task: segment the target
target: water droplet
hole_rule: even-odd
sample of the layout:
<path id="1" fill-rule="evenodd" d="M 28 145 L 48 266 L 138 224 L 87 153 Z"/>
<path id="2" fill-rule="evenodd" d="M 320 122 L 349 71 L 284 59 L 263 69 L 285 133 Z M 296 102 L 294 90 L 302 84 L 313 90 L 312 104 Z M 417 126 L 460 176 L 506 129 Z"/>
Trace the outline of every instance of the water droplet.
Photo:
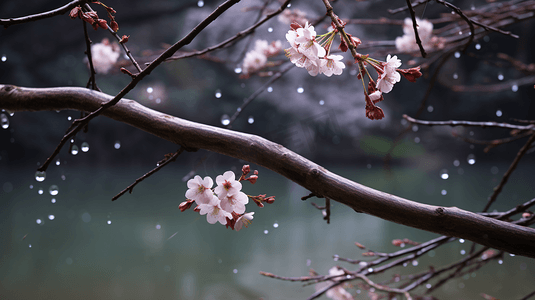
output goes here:
<path id="1" fill-rule="evenodd" d="M 263 231 L 264 234 L 268 234 L 269 232 L 267 229 Z"/>
<path id="2" fill-rule="evenodd" d="M 498 174 L 499 170 L 498 167 L 494 166 L 492 167 L 491 168 L 491 173 L 494 175 Z"/>
<path id="3" fill-rule="evenodd" d="M 66 179 L 66 176 L 65 175 L 61 175 L 61 179 L 64 180 Z"/>
<path id="4" fill-rule="evenodd" d="M 54 196 L 58 194 L 59 192 L 58 186 L 56 185 L 52 185 L 51 187 L 50 185 L 49 191 L 50 195 L 53 195 Z"/>
<path id="5" fill-rule="evenodd" d="M 519 85 L 516 84 L 512 85 L 511 89 L 513 92 L 517 92 L 518 90 L 518 86 Z"/>
<path id="6" fill-rule="evenodd" d="M 453 161 L 453 165 L 456 167 L 458 167 L 460 165 L 460 161 L 456 159 L 456 160 Z"/>
<path id="7" fill-rule="evenodd" d="M 319 103 L 319 105 L 324 105 L 325 103 L 325 101 L 324 100 L 320 100 Z"/>
<path id="8" fill-rule="evenodd" d="M 359 261 L 359 266 L 361 267 L 365 267 L 369 264 L 367 262 L 361 261 L 360 263 Z"/>
<path id="9" fill-rule="evenodd" d="M 46 176 L 46 172 L 44 171 L 38 171 L 35 173 L 35 177 L 36 181 L 41 182 L 45 180 Z M 33 186 L 30 187 L 33 188 Z"/>
<path id="10" fill-rule="evenodd" d="M 238 270 L 237 269 L 233 269 L 233 273 L 236 274 L 238 273 Z"/>
<path id="11" fill-rule="evenodd" d="M 454 53 L 454 57 L 456 58 L 460 58 L 461 54 L 461 53 L 457 51 Z"/>
<path id="12" fill-rule="evenodd" d="M 440 173 L 440 177 L 445 180 L 449 178 L 448 170 L 446 169 L 442 169 Z"/>
<path id="13" fill-rule="evenodd" d="M 54 198 L 52 198 L 51 201 L 51 203 L 54 203 L 52 204 L 56 203 L 56 199 Z"/>
<path id="14" fill-rule="evenodd" d="M 242 72 L 242 68 L 238 67 L 237 66 L 234 70 L 234 71 L 236 74 L 240 74 Z"/>
<path id="15" fill-rule="evenodd" d="M 444 188 L 441 192 L 441 195 L 446 195 L 447 193 L 447 192 Z"/>
<path id="16" fill-rule="evenodd" d="M 157 224 L 156 227 L 157 230 L 161 229 L 161 225 L 159 224 Z"/>
<path id="17" fill-rule="evenodd" d="M 83 152 L 88 152 L 89 150 L 89 144 L 87 142 L 83 142 L 81 146 L 82 153 Z"/>
<path id="18" fill-rule="evenodd" d="M 41 219 L 37 219 L 36 222 L 38 224 L 42 224 L 42 220 Z"/>
<path id="19" fill-rule="evenodd" d="M 221 120 L 222 125 L 224 125 L 225 126 L 230 124 L 230 118 L 227 114 L 223 114 L 225 115 L 222 115 Z"/>
<path id="20" fill-rule="evenodd" d="M 428 112 L 433 112 L 434 108 L 433 106 L 428 106 L 427 108 Z"/>
<path id="21" fill-rule="evenodd" d="M 503 260 L 499 259 L 501 260 L 498 260 L 498 262 L 499 264 L 503 264 Z"/>
<path id="22" fill-rule="evenodd" d="M 153 88 L 152 87 L 148 87 L 146 90 L 148 94 L 149 92 L 149 94 L 153 92 Z"/>
<path id="23" fill-rule="evenodd" d="M 461 35 L 464 33 L 461 31 L 459 31 L 458 34 Z"/>
<path id="24" fill-rule="evenodd" d="M 203 7 L 204 5 L 204 1 L 203 0 L 199 0 L 197 3 L 198 8 L 199 7 Z"/>
<path id="25" fill-rule="evenodd" d="M 427 283 L 425 287 L 428 289 L 429 289 L 433 286 L 432 285 L 428 283 L 428 285 Z"/>
<path id="26" fill-rule="evenodd" d="M 78 146 L 74 145 L 72 145 L 71 150 L 71 154 L 73 155 L 77 155 L 79 152 Z"/>
<path id="27" fill-rule="evenodd" d="M 453 79 L 458 79 L 458 74 L 456 73 L 453 74 Z"/>
<path id="28" fill-rule="evenodd" d="M 482 49 L 481 48 L 481 46 L 479 43 L 475 45 L 475 49 L 478 50 Z"/>
<path id="29" fill-rule="evenodd" d="M 161 100 L 162 99 L 158 98 L 154 101 L 158 104 L 162 103 L 161 102 Z"/>
<path id="30" fill-rule="evenodd" d="M 514 257 L 516 255 L 512 253 L 508 254 L 512 257 Z"/>
<path id="31" fill-rule="evenodd" d="M 7 60 L 7 58 L 4 54 L 1 58 L 2 63 L 3 62 L 6 62 Z"/>
<path id="32" fill-rule="evenodd" d="M 461 243 L 461 244 L 465 242 L 465 240 L 461 238 L 460 240 L 459 238 L 459 243 Z"/>
<path id="33" fill-rule="evenodd" d="M 418 265 L 418 261 L 417 260 L 413 260 L 412 263 L 413 266 L 417 266 Z"/>
<path id="34" fill-rule="evenodd" d="M 237 112 L 241 112 L 242 108 L 240 107 L 239 106 L 236 110 Z"/>
<path id="35" fill-rule="evenodd" d="M 311 260 L 309 259 L 307 259 L 306 262 L 307 267 L 309 267 L 311 264 Z"/>
<path id="36" fill-rule="evenodd" d="M 249 124 L 253 124 L 254 122 L 254 117 L 253 116 L 249 116 L 248 121 Z"/>
<path id="37" fill-rule="evenodd" d="M 31 246 L 33 245 L 29 244 L 29 248 L 33 247 Z"/>
<path id="38" fill-rule="evenodd" d="M 58 166 L 61 164 L 60 159 L 57 159 L 55 164 Z"/>
<path id="39" fill-rule="evenodd" d="M 372 273 L 374 271 L 373 268 L 369 268 L 366 270 L 370 273 Z"/>
<path id="40" fill-rule="evenodd" d="M 50 215 L 48 216 L 49 220 L 54 220 L 55 218 L 55 216 L 54 215 Z"/>
<path id="41" fill-rule="evenodd" d="M 222 94 L 220 90 L 218 90 L 220 89 L 216 90 L 215 95 L 215 97 L 219 99 L 220 97 L 221 99 Z"/>
<path id="42" fill-rule="evenodd" d="M 91 216 L 88 212 L 84 212 L 81 217 L 83 222 L 87 223 L 91 221 Z"/>
<path id="43" fill-rule="evenodd" d="M 107 223 L 109 225 L 113 222 L 110 220 L 108 220 Z"/>
<path id="44" fill-rule="evenodd" d="M 8 129 L 9 127 L 9 120 L 6 114 L 2 113 L 1 115 L 0 113 L 0 124 L 3 129 Z"/>
<path id="45" fill-rule="evenodd" d="M 32 189 L 33 189 L 33 185 L 30 185 L 29 188 Z"/>
<path id="46" fill-rule="evenodd" d="M 500 80 L 500 81 L 504 79 L 504 75 L 500 73 L 499 75 L 498 73 L 498 80 Z"/>
<path id="47" fill-rule="evenodd" d="M 303 93 L 304 92 L 304 88 L 302 87 L 298 87 L 297 90 L 298 93 Z"/>
<path id="48" fill-rule="evenodd" d="M 279 225 L 276 221 L 273 225 L 274 228 L 278 228 L 279 226 Z"/>
<path id="49" fill-rule="evenodd" d="M 67 118 L 68 121 L 72 120 L 72 118 L 73 117 L 69 116 Z"/>
<path id="50" fill-rule="evenodd" d="M 460 249 L 460 254 L 463 255 L 467 254 L 466 253 L 466 252 L 463 248 L 461 251 Z"/>
<path id="51" fill-rule="evenodd" d="M 413 132 L 417 132 L 418 131 L 418 127 L 416 124 L 412 126 L 412 130 Z"/>
<path id="52" fill-rule="evenodd" d="M 273 32 L 273 28 L 271 27 L 269 27 L 268 30 L 268 32 L 271 32 L 269 33 Z"/>
<path id="53" fill-rule="evenodd" d="M 467 162 L 471 165 L 475 164 L 476 160 L 475 155 L 473 154 L 469 154 L 467 158 Z"/>
<path id="54" fill-rule="evenodd" d="M 414 140 L 415 143 L 419 143 L 420 142 L 420 138 L 419 137 L 415 137 Z"/>
<path id="55" fill-rule="evenodd" d="M 367 168 L 370 169 L 371 169 L 372 165 L 371 164 L 367 164 Z"/>
<path id="56" fill-rule="evenodd" d="M 116 149 L 120 149 L 121 145 L 120 141 L 116 141 L 114 145 L 115 150 Z"/>
<path id="57" fill-rule="evenodd" d="M 39 189 L 38 192 L 38 194 L 42 195 L 44 192 L 42 189 Z"/>
<path id="58" fill-rule="evenodd" d="M 267 92 L 271 93 L 273 90 L 273 89 L 271 86 L 267 88 Z"/>
<path id="59" fill-rule="evenodd" d="M 339 259 L 339 255 L 335 254 L 333 257 L 334 262 L 335 261 L 338 261 Z"/>
<path id="60" fill-rule="evenodd" d="M 501 117 L 502 115 L 503 114 L 501 110 L 497 110 L 496 112 L 496 116 Z"/>

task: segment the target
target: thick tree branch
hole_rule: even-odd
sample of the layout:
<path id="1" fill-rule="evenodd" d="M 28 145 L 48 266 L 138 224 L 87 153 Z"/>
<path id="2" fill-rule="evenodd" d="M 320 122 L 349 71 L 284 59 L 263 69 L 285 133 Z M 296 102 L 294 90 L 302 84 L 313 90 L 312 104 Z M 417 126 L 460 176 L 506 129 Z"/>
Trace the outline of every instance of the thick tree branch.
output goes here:
<path id="1" fill-rule="evenodd" d="M 200 148 L 248 161 L 270 169 L 308 189 L 316 195 L 329 198 L 347 205 L 353 209 L 387 220 L 408 226 L 448 236 L 463 238 L 490 247 L 521 255 L 535 258 L 535 229 L 521 226 L 483 216 L 454 207 L 441 207 L 419 203 L 405 199 L 367 187 L 335 174 L 278 144 L 257 136 L 197 123 L 171 116 L 145 107 L 133 100 L 122 99 L 115 105 L 103 111 L 102 115 L 133 126 L 167 140 L 188 148 Z M 12 111 L 34 111 L 71 109 L 83 111 L 93 111 L 115 97 L 83 88 L 25 88 L 8 85 L 0 85 L 0 108 Z"/>

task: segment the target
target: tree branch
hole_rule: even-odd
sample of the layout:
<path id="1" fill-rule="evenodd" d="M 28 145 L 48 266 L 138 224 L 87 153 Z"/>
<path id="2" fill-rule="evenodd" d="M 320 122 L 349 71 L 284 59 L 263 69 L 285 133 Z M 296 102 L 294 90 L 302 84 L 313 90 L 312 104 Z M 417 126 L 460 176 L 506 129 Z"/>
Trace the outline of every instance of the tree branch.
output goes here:
<path id="1" fill-rule="evenodd" d="M 58 15 L 62 15 L 79 5 L 81 5 L 87 2 L 87 0 L 75 0 L 59 8 L 50 11 L 22 17 L 5 19 L 0 19 L 0 25 L 2 25 L 6 28 L 12 25 L 25 23 L 39 20 L 52 17 Z"/>
<path id="2" fill-rule="evenodd" d="M 133 100 L 122 99 L 114 106 L 102 111 L 102 115 L 130 125 L 187 148 L 200 148 L 248 161 L 268 168 L 306 188 L 316 195 L 329 198 L 344 204 L 356 210 L 387 220 L 408 226 L 448 236 L 463 238 L 490 247 L 524 256 L 535 258 L 535 229 L 521 226 L 483 216 L 454 207 L 442 207 L 418 203 L 367 187 L 335 174 L 280 145 L 258 136 L 193 122 L 168 115 L 145 107 Z M 83 88 L 25 88 L 8 85 L 0 85 L 0 108 L 12 111 L 34 111 L 72 109 L 83 111 L 93 111 L 115 97 Z"/>

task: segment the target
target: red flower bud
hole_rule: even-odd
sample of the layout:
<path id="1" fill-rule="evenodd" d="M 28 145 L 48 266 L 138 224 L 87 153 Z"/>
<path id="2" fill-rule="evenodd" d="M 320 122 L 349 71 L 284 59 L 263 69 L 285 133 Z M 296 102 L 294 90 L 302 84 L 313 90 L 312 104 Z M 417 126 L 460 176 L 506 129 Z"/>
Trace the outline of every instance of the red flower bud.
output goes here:
<path id="1" fill-rule="evenodd" d="M 81 8 L 82 7 L 78 6 L 74 8 L 70 11 L 69 15 L 71 19 L 76 19 L 74 18 L 80 17 L 81 12 Z"/>
<path id="2" fill-rule="evenodd" d="M 118 23 L 114 20 L 113 19 L 110 23 L 110 28 L 115 32 L 117 32 L 119 28 Z"/>
<path id="3" fill-rule="evenodd" d="M 295 21 L 290 24 L 291 29 L 295 31 L 296 30 L 299 28 L 302 28 L 302 26 L 296 22 Z"/>
<path id="4" fill-rule="evenodd" d="M 188 201 L 183 201 L 185 202 L 180 203 L 179 208 L 181 212 L 183 212 L 191 207 L 194 201 L 192 200 L 186 200 Z"/>
<path id="5" fill-rule="evenodd" d="M 367 105 L 366 108 L 366 117 L 372 120 L 379 120 L 385 117 L 383 110 L 380 107 L 373 105 L 374 106 Z M 368 97 L 367 94 L 366 97 Z"/>
<path id="6" fill-rule="evenodd" d="M 413 68 L 407 69 L 397 69 L 398 72 L 411 82 L 416 82 L 416 79 L 422 76 L 422 74 L 420 71 L 420 66 L 418 66 Z"/>
<path id="7" fill-rule="evenodd" d="M 104 29 L 107 29 L 108 28 L 107 21 L 103 19 L 97 19 L 96 24 L 97 22 L 98 26 Z"/>
<path id="8" fill-rule="evenodd" d="M 250 171 L 250 166 L 248 165 L 244 165 L 242 168 L 242 173 L 244 176 L 248 174 Z"/>
<path id="9" fill-rule="evenodd" d="M 123 35 L 120 41 L 118 42 L 122 44 L 123 44 L 127 42 L 128 42 L 129 38 L 129 36 L 125 35 Z"/>
<path id="10" fill-rule="evenodd" d="M 246 180 L 250 181 L 251 184 L 255 184 L 258 178 L 258 176 L 256 175 L 252 175 L 248 178 L 244 180 Z"/>

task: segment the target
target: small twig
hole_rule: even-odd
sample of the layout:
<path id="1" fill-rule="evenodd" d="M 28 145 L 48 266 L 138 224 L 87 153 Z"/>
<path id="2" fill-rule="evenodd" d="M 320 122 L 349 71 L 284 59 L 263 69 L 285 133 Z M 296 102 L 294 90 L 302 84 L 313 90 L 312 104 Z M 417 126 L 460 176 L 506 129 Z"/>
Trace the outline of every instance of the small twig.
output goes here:
<path id="1" fill-rule="evenodd" d="M 64 14 L 72 9 L 77 6 L 85 3 L 89 0 L 75 0 L 59 8 L 49 11 L 32 15 L 24 16 L 24 17 L 4 19 L 0 19 L 0 25 L 2 25 L 6 28 L 12 25 L 30 22 L 52 17 L 58 15 Z"/>
<path id="2" fill-rule="evenodd" d="M 482 212 L 486 212 L 492 204 L 494 202 L 508 180 L 513 171 L 515 170 L 521 158 L 524 156 L 531 145 L 535 140 L 535 133 L 531 135 L 531 136 L 523 147 L 519 151 L 508 169 L 503 176 L 499 184 L 494 188 L 494 192 L 492 194 L 489 198 L 487 203 Z"/>
<path id="3" fill-rule="evenodd" d="M 409 7 L 405 6 L 397 9 L 390 9 L 387 11 L 391 14 L 396 14 L 400 12 L 402 12 L 409 9 Z M 411 4 L 411 8 L 413 8 L 423 4 L 431 0 L 419 0 L 417 1 L 416 1 Z"/>
<path id="4" fill-rule="evenodd" d="M 112 198 L 112 202 L 116 200 L 127 192 L 132 193 L 133 188 L 139 183 L 145 179 L 149 177 L 170 163 L 176 161 L 176 159 L 185 149 L 186 148 L 182 147 L 180 149 L 171 156 L 160 162 L 159 163 L 156 168 L 153 169 L 139 178 L 135 180 L 135 182 L 131 184 L 119 193 Z"/>
<path id="5" fill-rule="evenodd" d="M 473 42 L 475 34 L 474 21 L 466 16 L 461 9 L 454 5 L 446 1 L 440 0 L 434 0 L 437 2 L 455 11 L 460 17 L 466 21 L 470 29 L 470 33 L 468 41 L 465 45 L 463 51 L 464 53 L 467 50 L 469 45 Z"/>
<path id="6" fill-rule="evenodd" d="M 418 120 L 408 116 L 404 113 L 403 118 L 412 123 L 421 125 L 430 126 L 453 126 L 478 127 L 485 128 L 490 127 L 511 129 L 524 130 L 535 130 L 535 125 L 533 124 L 527 126 L 515 125 L 507 123 L 487 122 L 460 121 L 451 120 L 449 121 L 430 121 Z"/>
<path id="7" fill-rule="evenodd" d="M 91 85 L 91 89 L 99 91 L 102 91 L 97 87 L 95 76 L 96 72 L 94 68 L 92 57 L 91 44 L 92 43 L 88 35 L 86 22 L 85 21 L 81 19 L 82 24 L 83 22 L 84 35 L 86 43 L 86 54 L 88 59 L 90 72 L 90 77 L 86 85 L 86 88 L 89 88 Z"/>
<path id="8" fill-rule="evenodd" d="M 412 20 L 413 28 L 415 35 L 416 42 L 420 50 L 422 57 L 424 58 L 428 55 L 423 47 L 418 31 L 418 25 L 416 21 L 415 12 L 412 5 L 411 4 L 410 0 L 406 0 L 407 6 L 409 10 Z"/>

